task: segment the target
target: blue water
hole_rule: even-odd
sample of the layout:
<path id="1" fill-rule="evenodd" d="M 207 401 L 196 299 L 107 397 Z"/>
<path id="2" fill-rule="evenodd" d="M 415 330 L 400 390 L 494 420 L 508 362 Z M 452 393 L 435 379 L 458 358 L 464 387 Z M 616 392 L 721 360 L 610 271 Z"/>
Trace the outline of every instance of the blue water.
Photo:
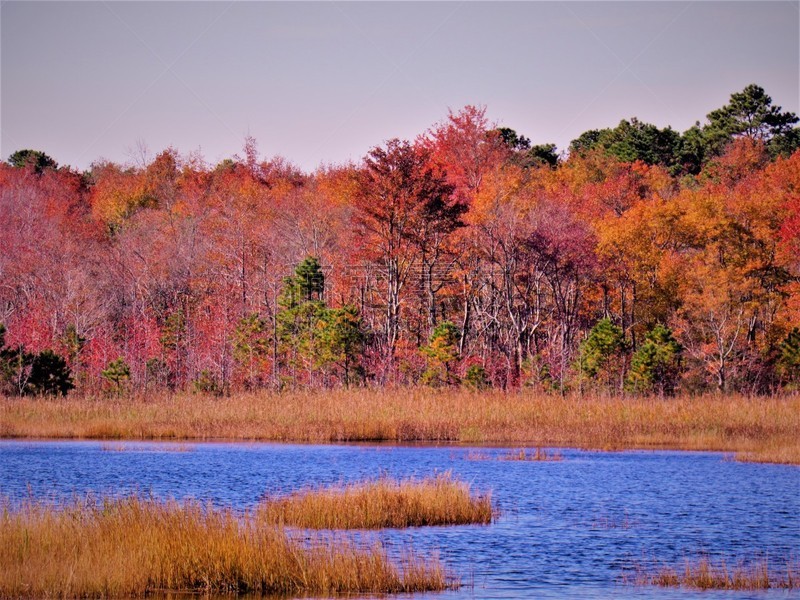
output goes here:
<path id="1" fill-rule="evenodd" d="M 765 555 L 777 563 L 788 556 L 800 557 L 800 467 L 739 463 L 717 453 L 627 451 L 614 453 L 562 450 L 559 462 L 526 462 L 497 460 L 507 449 L 376 445 L 178 444 L 131 442 L 50 442 L 0 441 L 0 495 L 15 500 L 31 497 L 61 500 L 90 492 L 97 494 L 151 493 L 157 497 L 192 498 L 242 508 L 252 506 L 267 494 L 281 494 L 301 487 L 356 481 L 383 475 L 424 477 L 445 470 L 470 483 L 476 491 L 490 491 L 501 515 L 489 526 L 430 527 L 365 534 L 382 538 L 391 551 L 409 542 L 417 554 L 436 554 L 465 584 L 457 591 L 423 596 L 427 598 L 719 598 L 799 598 L 800 592 L 702 592 L 634 586 L 623 582 L 633 565 L 676 564 L 705 555 L 730 562 Z"/>

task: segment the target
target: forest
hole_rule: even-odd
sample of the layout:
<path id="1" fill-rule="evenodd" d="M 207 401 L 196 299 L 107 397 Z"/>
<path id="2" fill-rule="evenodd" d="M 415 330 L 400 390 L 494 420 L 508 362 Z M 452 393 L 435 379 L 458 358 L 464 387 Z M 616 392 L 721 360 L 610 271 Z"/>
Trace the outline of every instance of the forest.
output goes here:
<path id="1" fill-rule="evenodd" d="M 176 390 L 221 395 L 243 390 L 418 385 L 480 389 L 532 388 L 550 394 L 695 394 L 711 392 L 767 394 L 797 389 L 800 379 L 800 134 L 797 116 L 778 107 L 761 87 L 752 83 L 684 133 L 631 119 L 611 128 L 584 132 L 561 153 L 552 143 L 535 145 L 521 133 L 489 122 L 484 107 L 468 106 L 452 112 L 411 141 L 393 139 L 373 147 L 359 164 L 325 165 L 307 174 L 280 157 L 262 159 L 254 139 L 245 139 L 242 154 L 210 166 L 200 155 L 181 155 L 173 149 L 123 165 L 99 160 L 86 172 L 60 166 L 42 150 L 18 150 L 0 168 L 0 394 L 121 394 Z"/>

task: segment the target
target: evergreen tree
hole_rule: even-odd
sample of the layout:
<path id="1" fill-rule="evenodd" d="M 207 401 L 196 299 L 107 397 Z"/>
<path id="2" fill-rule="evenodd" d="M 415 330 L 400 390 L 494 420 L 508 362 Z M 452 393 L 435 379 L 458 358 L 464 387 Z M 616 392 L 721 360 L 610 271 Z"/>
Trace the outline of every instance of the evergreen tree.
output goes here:
<path id="1" fill-rule="evenodd" d="M 316 367 L 320 362 L 319 329 L 326 314 L 326 306 L 322 300 L 324 289 L 324 275 L 317 259 L 313 257 L 308 257 L 296 267 L 294 276 L 284 278 L 284 287 L 278 301 L 279 310 L 276 316 L 278 345 L 283 364 L 291 368 L 296 380 L 297 370 L 303 370 L 311 377 Z"/>
<path id="2" fill-rule="evenodd" d="M 320 366 L 336 365 L 341 369 L 344 386 L 349 386 L 353 375 L 364 376 L 360 361 L 365 341 L 362 322 L 357 309 L 350 304 L 338 309 L 326 309 L 322 317 L 322 325 L 319 338 L 320 358 Z"/>
<path id="3" fill-rule="evenodd" d="M 45 350 L 31 357 L 31 367 L 25 393 L 36 395 L 66 395 L 74 386 L 70 370 L 65 359 L 51 350 Z"/>
<path id="4" fill-rule="evenodd" d="M 69 366 L 64 358 L 49 349 L 36 354 L 26 352 L 23 347 L 9 348 L 5 347 L 5 336 L 6 330 L 4 325 L 0 324 L 0 393 L 6 393 L 16 395 L 66 395 L 74 386 Z"/>
<path id="5" fill-rule="evenodd" d="M 624 162 L 642 161 L 650 165 L 660 165 L 670 169 L 676 166 L 681 147 L 681 136 L 669 127 L 661 129 L 652 124 L 641 122 L 635 117 L 630 120 L 622 120 L 615 129 L 589 130 L 570 143 L 570 153 L 583 154 L 591 150 L 598 148 Z"/>
<path id="6" fill-rule="evenodd" d="M 78 334 L 77 329 L 74 324 L 70 324 L 66 328 L 61 341 L 66 350 L 68 360 L 73 367 L 76 365 L 79 359 L 79 355 L 86 342 L 86 338 Z"/>
<path id="7" fill-rule="evenodd" d="M 270 353 L 270 336 L 268 330 L 268 323 L 257 314 L 253 313 L 240 319 L 232 336 L 234 358 L 242 367 L 246 374 L 245 383 L 248 388 L 260 385 L 264 364 Z"/>
<path id="8" fill-rule="evenodd" d="M 321 301 L 323 297 L 325 282 L 325 277 L 318 259 L 315 257 L 307 257 L 295 268 L 295 274 L 290 283 L 295 294 L 294 301 L 300 303 L 304 302 Z"/>
<path id="9" fill-rule="evenodd" d="M 15 395 L 22 395 L 25 391 L 30 371 L 30 362 L 32 357 L 20 347 L 14 348 L 6 347 L 5 342 L 6 327 L 0 323 L 0 393 Z"/>
<path id="10" fill-rule="evenodd" d="M 121 356 L 108 364 L 105 370 L 101 371 L 101 376 L 108 381 L 114 386 L 116 392 L 120 393 L 125 382 L 129 380 L 131 374 L 129 366 Z"/>
<path id="11" fill-rule="evenodd" d="M 480 364 L 473 364 L 466 371 L 463 383 L 468 388 L 478 391 L 485 390 L 491 386 L 488 375 L 485 368 Z"/>
<path id="12" fill-rule="evenodd" d="M 624 355 L 628 347 L 621 328 L 613 323 L 610 319 L 604 318 L 596 323 L 586 340 L 581 343 L 579 351 L 579 361 L 578 365 L 581 387 L 585 378 L 597 379 L 597 383 L 602 387 L 611 388 L 615 376 L 624 370 Z"/>
<path id="13" fill-rule="evenodd" d="M 298 370 L 304 370 L 310 379 L 318 371 L 329 373 L 332 368 L 338 367 L 341 371 L 342 382 L 348 385 L 354 375 L 361 373 L 360 359 L 365 339 L 360 317 L 355 307 L 347 305 L 337 309 L 328 308 L 324 300 L 325 277 L 317 257 L 307 257 L 296 267 L 294 275 L 284 280 L 284 288 L 279 299 L 280 310 L 277 315 L 277 334 L 280 351 L 284 364 L 291 368 L 296 377 Z"/>
<path id="14" fill-rule="evenodd" d="M 750 84 L 740 92 L 731 94 L 729 103 L 707 115 L 709 123 L 703 130 L 704 136 L 709 154 L 718 155 L 723 153 L 728 143 L 734 138 L 744 136 L 764 142 L 772 155 L 780 153 L 789 154 L 798 148 L 796 144 L 799 136 L 797 128 L 793 127 L 798 121 L 798 117 L 792 112 L 782 112 L 782 107 L 772 105 L 772 98 L 758 85 Z"/>
<path id="15" fill-rule="evenodd" d="M 458 379 L 453 372 L 454 363 L 459 359 L 459 352 L 458 347 L 460 332 L 457 326 L 450 322 L 443 322 L 438 324 L 431 335 L 428 345 L 422 348 L 422 353 L 428 357 L 429 363 L 427 370 L 423 373 L 423 381 L 430 385 L 449 385 L 458 383 Z"/>
<path id="16" fill-rule="evenodd" d="M 29 149 L 23 149 L 15 152 L 9 156 L 8 163 L 17 168 L 31 168 L 37 174 L 42 174 L 45 169 L 55 169 L 59 166 L 53 159 L 43 152 Z"/>
<path id="17" fill-rule="evenodd" d="M 778 369 L 781 376 L 786 380 L 794 384 L 800 382 L 800 328 L 795 327 L 781 343 L 779 347 L 780 355 L 778 359 Z"/>
<path id="18" fill-rule="evenodd" d="M 675 339 L 670 329 L 658 323 L 646 336 L 644 342 L 633 355 L 630 370 L 626 379 L 626 388 L 631 391 L 642 393 L 656 392 L 660 395 L 673 395 L 682 365 L 682 347 Z"/>

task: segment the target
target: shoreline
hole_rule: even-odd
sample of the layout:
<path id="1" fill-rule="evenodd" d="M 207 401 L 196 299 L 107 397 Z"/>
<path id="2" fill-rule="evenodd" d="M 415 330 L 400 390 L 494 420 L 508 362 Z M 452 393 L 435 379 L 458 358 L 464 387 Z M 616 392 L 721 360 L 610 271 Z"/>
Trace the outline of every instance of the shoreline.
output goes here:
<path id="1" fill-rule="evenodd" d="M 0 437 L 0 445 L 5 442 L 29 443 L 64 443 L 75 442 L 96 443 L 143 444 L 179 446 L 183 445 L 191 447 L 185 449 L 162 448 L 167 452 L 191 452 L 194 444 L 300 446 L 318 446 L 410 448 L 491 449 L 513 451 L 522 449 L 534 451 L 538 449 L 562 451 L 574 451 L 592 453 L 658 453 L 709 454 L 720 455 L 722 459 L 734 462 L 800 467 L 800 459 L 793 462 L 751 458 L 746 450 L 697 448 L 666 445 L 654 446 L 637 445 L 604 448 L 587 446 L 546 444 L 531 442 L 504 443 L 500 442 L 481 443 L 461 442 L 406 441 L 398 442 L 389 440 L 327 441 L 303 441 L 259 439 L 223 438 L 102 438 L 80 437 Z M 139 448 L 109 448 L 108 452 L 137 452 Z M 500 462 L 511 460 L 500 457 L 480 459 Z M 560 455 L 556 461 L 569 460 Z M 554 462 L 550 458 L 541 462 Z M 466 457 L 463 460 L 480 460 Z M 148 450 L 157 453 L 160 449 Z"/>
<path id="2" fill-rule="evenodd" d="M 759 398 L 738 396 L 712 396 L 667 398 L 567 398 L 526 393 L 439 391 L 412 388 L 397 390 L 339 390 L 324 392 L 252 393 L 222 398 L 192 395 L 102 398 L 0 398 L 0 439 L 25 441 L 67 440 L 181 443 L 188 442 L 311 444 L 342 444 L 525 448 L 570 448 L 592 451 L 697 451 L 735 453 L 736 460 L 800 465 L 800 396 Z"/>
<path id="3" fill-rule="evenodd" d="M 263 438 L 244 438 L 228 437 L 208 438 L 186 437 L 155 438 L 59 437 L 0 436 L 0 442 L 28 442 L 35 443 L 84 442 L 132 444 L 136 443 L 171 446 L 191 446 L 196 444 L 215 445 L 250 445 L 356 447 L 362 446 L 366 448 L 444 448 L 461 449 L 530 450 L 541 449 L 604 453 L 639 452 L 649 452 L 700 453 L 733 455 L 746 450 L 687 447 L 666 444 L 662 445 L 627 445 L 606 447 L 543 443 L 534 440 L 507 442 L 498 441 L 484 442 L 421 440 L 409 440 L 397 441 L 384 439 L 368 440 L 327 440 L 319 441 L 297 440 L 279 440 Z"/>

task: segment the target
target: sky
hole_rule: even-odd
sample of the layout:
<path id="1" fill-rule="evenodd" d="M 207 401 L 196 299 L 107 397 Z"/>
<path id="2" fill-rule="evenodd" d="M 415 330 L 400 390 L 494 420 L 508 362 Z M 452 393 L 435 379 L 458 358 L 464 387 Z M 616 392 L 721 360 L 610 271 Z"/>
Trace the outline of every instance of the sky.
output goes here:
<path id="1" fill-rule="evenodd" d="M 245 136 L 255 137 L 262 157 L 282 156 L 304 170 L 361 159 L 369 149 L 391 138 L 413 139 L 467 104 L 485 106 L 491 123 L 512 128 L 537 143 L 556 143 L 560 151 L 585 130 L 615 126 L 622 118 L 634 118 L 683 131 L 751 83 L 759 83 L 782 109 L 800 113 L 800 2 L 796 1 L 459 2 L 383 2 L 145 1 L 4 1 L 0 5 L 0 153 L 3 159 L 20 148 L 41 149 L 61 164 L 84 169 L 100 159 L 129 164 L 171 146 L 183 154 L 200 152 L 210 164 L 241 153 Z"/>

